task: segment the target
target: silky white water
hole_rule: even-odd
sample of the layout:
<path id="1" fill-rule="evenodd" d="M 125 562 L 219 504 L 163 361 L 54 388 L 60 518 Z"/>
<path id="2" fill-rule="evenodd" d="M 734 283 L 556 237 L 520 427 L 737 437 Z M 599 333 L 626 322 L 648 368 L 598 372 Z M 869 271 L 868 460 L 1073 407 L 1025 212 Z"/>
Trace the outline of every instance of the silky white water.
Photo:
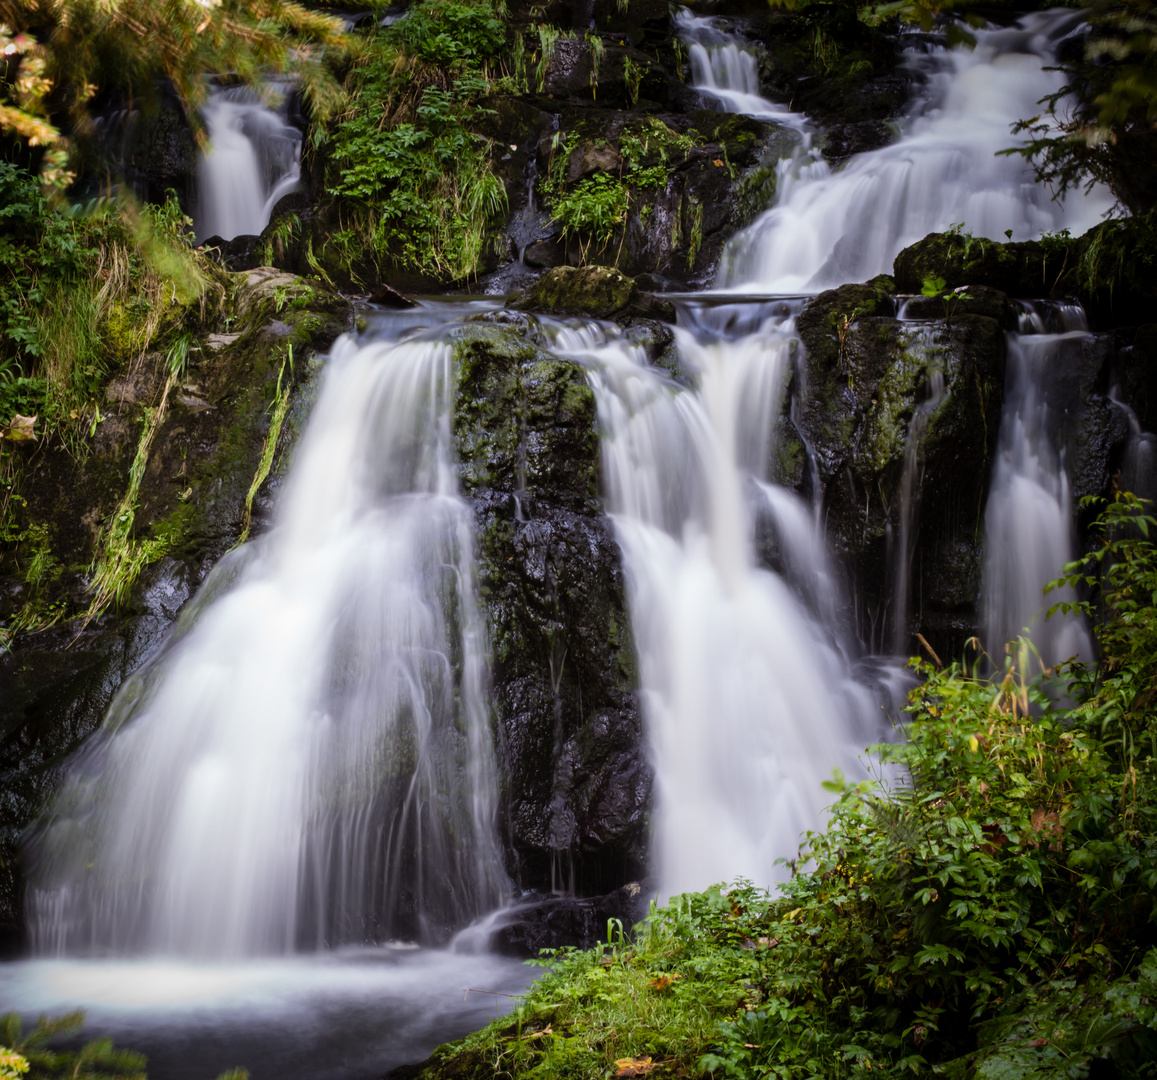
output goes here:
<path id="1" fill-rule="evenodd" d="M 645 352 L 608 326 L 573 324 L 556 329 L 554 348 L 588 365 L 603 434 L 604 494 L 623 553 L 644 710 L 657 781 L 651 853 L 662 896 L 741 876 L 765 885 L 789 873 L 776 860 L 795 857 L 802 832 L 818 825 L 831 796 L 822 786 L 835 768 L 862 774 L 856 755 L 886 727 L 879 703 L 854 677 L 835 613 L 835 582 L 825 573 L 822 536 L 798 498 L 766 481 L 777 417 L 791 370 L 791 322 L 771 317 L 759 331 L 731 339 L 705 329 L 679 329 L 680 362 L 697 377 L 698 390 L 685 390 L 646 362 Z M 758 564 L 753 545 L 755 517 L 768 513 L 781 538 L 785 560 L 798 574 L 802 589 Z"/>
<path id="2" fill-rule="evenodd" d="M 807 123 L 806 117 L 761 96 L 757 54 L 741 38 L 720 28 L 715 18 L 693 15 L 687 8 L 678 8 L 673 17 L 675 28 L 688 50 L 693 87 L 718 105 L 722 111 L 741 113 L 802 129 Z"/>
<path id="3" fill-rule="evenodd" d="M 434 337 L 412 334 L 397 339 L 339 340 L 285 486 L 272 533 L 224 561 L 161 655 L 122 689 L 102 730 L 73 767 L 33 847 L 27 916 L 38 953 L 155 953 L 201 958 L 264 955 L 400 936 L 435 943 L 509 894 L 493 829 L 497 786 L 488 718 L 485 635 L 474 597 L 472 508 L 458 495 L 450 429 L 451 347 Z"/>
<path id="4" fill-rule="evenodd" d="M 201 111 L 209 141 L 198 162 L 195 231 L 198 243 L 215 236 L 228 241 L 239 235 L 257 235 L 264 229 L 277 202 L 296 188 L 300 178 L 301 132 L 286 121 L 283 113 L 287 98 L 286 88 L 270 87 L 278 104 L 272 107 L 247 87 L 215 88 Z"/>
<path id="5" fill-rule="evenodd" d="M 814 175 L 779 192 L 776 204 L 727 243 L 715 285 L 730 290 L 795 293 L 820 290 L 890 272 L 898 252 L 926 236 L 955 226 L 980 238 L 1027 240 L 1065 227 L 1078 235 L 1099 222 L 1114 202 L 1101 187 L 1055 202 L 1046 186 L 1034 182 L 1031 168 L 1018 156 L 998 156 L 1000 151 L 1016 145 L 1010 125 L 1040 112 L 1039 100 L 1060 88 L 1064 75 L 1045 69 L 1053 62 L 1057 44 L 1081 18 L 1078 12 L 1060 10 L 1026 15 L 1012 28 L 977 31 L 977 45 L 908 55 L 911 63 L 928 70 L 927 88 L 894 144 L 857 156 L 836 173 Z"/>
<path id="6" fill-rule="evenodd" d="M 1005 396 L 998 447 L 985 514 L 985 646 L 999 665 L 1005 645 L 1022 634 L 1031 640 L 1046 667 L 1075 656 L 1088 661 L 1095 657 L 1085 624 L 1074 615 L 1055 614 L 1046 620 L 1045 613 L 1051 605 L 1076 599 L 1068 588 L 1045 595 L 1043 590 L 1074 557 L 1075 542 L 1073 512 L 1068 479 L 1057 444 L 1055 410 L 1050 407 L 1048 384 L 1064 365 L 1067 353 L 1081 348 L 1089 340 L 1083 311 L 1078 305 L 1030 306 L 1021 320 L 1021 333 L 1009 334 Z M 1046 326 L 1042 311 L 1060 326 Z"/>

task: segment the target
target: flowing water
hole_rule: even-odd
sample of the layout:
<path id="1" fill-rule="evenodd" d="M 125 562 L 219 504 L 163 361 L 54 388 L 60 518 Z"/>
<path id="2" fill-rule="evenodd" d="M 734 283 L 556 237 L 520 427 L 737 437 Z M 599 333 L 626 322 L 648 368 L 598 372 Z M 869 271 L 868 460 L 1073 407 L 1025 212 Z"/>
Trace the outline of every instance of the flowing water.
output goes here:
<path id="1" fill-rule="evenodd" d="M 890 272 L 897 252 L 928 234 L 956 226 L 977 237 L 1029 239 L 1067 227 L 1076 235 L 1098 223 L 1113 201 L 1103 189 L 1056 203 L 1019 156 L 998 156 L 998 152 L 1015 144 L 1009 126 L 1039 112 L 1039 100 L 1060 88 L 1064 76 L 1048 69 L 1058 45 L 1082 18 L 1078 12 L 1053 11 L 1027 15 L 1011 28 L 978 31 L 976 48 L 932 49 L 913 45 L 905 60 L 927 74 L 927 88 L 894 144 L 857 156 L 838 172 L 816 176 L 780 192 L 776 205 L 730 241 L 721 262 L 717 286 L 760 292 L 816 291 Z"/>
<path id="2" fill-rule="evenodd" d="M 775 860 L 795 856 L 801 832 L 817 823 L 830 796 L 821 786 L 835 768 L 861 773 L 856 754 L 886 728 L 878 699 L 852 672 L 853 652 L 840 624 L 836 581 L 814 554 L 824 548 L 813 518 L 794 495 L 768 482 L 780 407 L 792 369 L 792 319 L 776 303 L 751 333 L 745 312 L 738 332 L 725 330 L 736 312 L 712 306 L 687 312 L 678 331 L 679 356 L 698 389 L 687 390 L 647 363 L 645 352 L 611 327 L 585 323 L 557 327 L 554 348 L 588 365 L 603 431 L 604 493 L 624 558 L 643 700 L 656 774 L 653 861 L 663 896 L 741 875 L 763 884 L 788 873 Z M 798 585 L 759 564 L 754 545 L 756 517 L 766 515 Z"/>
<path id="3" fill-rule="evenodd" d="M 296 189 L 300 179 L 301 131 L 287 122 L 288 87 L 272 85 L 267 89 L 274 103 L 270 104 L 248 87 L 215 87 L 201 112 L 208 134 L 208 147 L 199 158 L 197 174 L 197 201 L 194 224 L 198 243 L 215 236 L 227 241 L 239 235 L 257 235 L 264 229 L 278 200 Z"/>
<path id="4" fill-rule="evenodd" d="M 487 1018 L 496 1006 L 463 990 L 510 991 L 527 978 L 515 964 L 442 949 L 450 932 L 510 898 L 494 827 L 497 784 L 488 723 L 486 643 L 474 596 L 471 509 L 458 494 L 450 433 L 451 353 L 443 327 L 460 312 L 419 310 L 338 342 L 282 492 L 273 531 L 223 560 L 158 655 L 124 686 L 101 731 L 76 762 L 32 849 L 29 924 L 42 959 L 0 967 L 0 1010 L 89 1006 L 94 1027 L 150 1052 L 163 1080 L 244 1064 L 258 1077 L 370 1077 Z M 623 551 L 644 708 L 656 775 L 655 864 L 667 894 L 742 875 L 767 884 L 830 799 L 820 786 L 834 767 L 855 773 L 858 750 L 881 735 L 903 679 L 891 662 L 866 655 L 851 628 L 851 600 L 823 548 L 822 511 L 772 481 L 778 421 L 791 376 L 802 374 L 793 324 L 801 299 L 762 299 L 754 293 L 796 294 L 886 271 L 900 247 L 959 221 L 982 237 L 1094 225 L 1106 203 L 1100 193 L 1053 205 L 1016 158 L 993 156 L 1058 79 L 1043 69 L 1074 16 L 1046 12 L 980 35 L 977 50 L 911 51 L 929 81 L 898 142 L 833 172 L 808 148 L 807 126 L 760 97 L 750 54 L 708 21 L 680 15 L 698 86 L 726 107 L 797 126 L 804 150 L 784 172 L 777 204 L 728 246 L 718 284 L 749 295 L 682 302 L 676 342 L 685 377 L 676 382 L 618 327 L 589 321 L 543 321 L 550 348 L 587 366 L 603 432 L 604 495 Z M 1033 622 L 1043 585 L 1065 559 L 1072 511 L 1041 377 L 1055 351 L 1077 346 L 1082 330 L 1041 325 L 1010 340 L 1009 390 L 987 517 L 989 642 Z M 258 232 L 296 172 L 301 139 L 278 113 L 232 89 L 216 93 L 205 110 L 213 145 L 203 162 L 198 236 Z M 895 544 L 896 575 L 906 574 L 915 529 L 921 430 L 915 417 L 905 469 L 911 523 Z M 1088 647 L 1080 625 L 1053 623 L 1041 651 L 1056 658 Z M 398 937 L 429 947 L 363 946 Z"/>
<path id="5" fill-rule="evenodd" d="M 985 515 L 985 647 L 998 658 L 1006 642 L 1027 633 L 1047 666 L 1077 655 L 1089 661 L 1094 655 L 1087 629 L 1077 617 L 1058 614 L 1045 621 L 1044 613 L 1050 605 L 1075 598 L 1066 588 L 1045 596 L 1043 589 L 1075 555 L 1073 511 L 1069 485 L 1058 444 L 1056 409 L 1050 403 L 1049 385 L 1090 340 L 1082 308 L 1071 304 L 1026 305 L 1018 334 L 1009 334 L 1005 397 L 998 448 Z"/>
<path id="6" fill-rule="evenodd" d="M 508 890 L 494 833 L 496 784 L 488 716 L 484 635 L 474 596 L 472 508 L 458 495 L 450 429 L 451 349 L 436 335 L 396 331 L 407 319 L 395 318 L 387 335 L 342 339 L 328 363 L 324 385 L 284 490 L 274 531 L 223 562 L 165 648 L 119 695 L 100 734 L 89 743 L 40 832 L 28 908 L 33 943 L 41 953 L 153 953 L 209 958 L 267 955 L 402 935 L 430 943 L 501 902 Z"/>

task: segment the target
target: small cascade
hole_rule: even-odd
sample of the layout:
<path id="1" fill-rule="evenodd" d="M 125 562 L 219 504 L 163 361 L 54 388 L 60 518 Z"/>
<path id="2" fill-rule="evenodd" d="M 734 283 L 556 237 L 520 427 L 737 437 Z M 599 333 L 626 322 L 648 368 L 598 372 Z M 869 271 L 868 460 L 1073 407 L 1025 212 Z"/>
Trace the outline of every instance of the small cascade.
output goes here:
<path id="1" fill-rule="evenodd" d="M 195 227 L 198 243 L 215 236 L 228 240 L 240 235 L 257 235 L 264 229 L 277 202 L 296 188 L 300 180 L 301 132 L 287 121 L 288 87 L 271 86 L 275 104 L 269 104 L 248 87 L 235 86 L 214 88 L 202 111 L 209 144 L 199 159 L 197 176 L 198 188 Z"/>
<path id="2" fill-rule="evenodd" d="M 761 96 L 757 55 L 743 39 L 720 28 L 715 18 L 694 16 L 687 8 L 679 8 L 674 15 L 675 29 L 687 47 L 692 71 L 692 84 L 695 89 L 717 103 L 721 111 L 741 113 L 786 124 L 802 129 L 806 122 L 805 117 Z"/>
<path id="3" fill-rule="evenodd" d="M 764 883 L 787 873 L 775 861 L 795 857 L 802 831 L 816 826 L 830 797 L 821 786 L 835 768 L 860 772 L 856 753 L 883 731 L 883 715 L 871 689 L 855 680 L 840 628 L 834 580 L 816 551 L 818 531 L 802 503 L 767 479 L 779 412 L 792 368 L 792 318 L 766 313 L 756 333 L 723 331 L 737 313 L 713 305 L 693 317 L 683 316 L 677 336 L 680 358 L 696 379 L 698 390 L 685 389 L 648 363 L 644 352 L 605 324 L 555 324 L 553 348 L 588 365 L 603 431 L 604 491 L 624 556 L 644 708 L 655 765 L 657 797 L 652 846 L 664 895 L 742 876 Z M 786 571 L 782 576 L 759 565 L 753 545 L 756 517 L 770 515 Z"/>
<path id="4" fill-rule="evenodd" d="M 925 433 L 945 390 L 942 349 L 937 340 L 938 330 L 930 326 L 909 326 L 904 329 L 905 349 L 908 355 L 920 357 L 924 361 L 927 377 L 925 397 L 913 412 L 906 436 L 904 461 L 899 491 L 898 521 L 895 536 L 889 535 L 890 549 L 889 567 L 892 574 L 891 651 L 899 656 L 910 653 L 911 638 L 908 623 L 912 561 L 915 551 L 919 518 L 919 500 L 923 478 L 923 447 Z"/>
<path id="5" fill-rule="evenodd" d="M 1043 589 L 1074 556 L 1073 516 L 1069 485 L 1056 437 L 1056 417 L 1050 407 L 1048 382 L 1066 363 L 1066 357 L 1081 349 L 1089 339 L 1083 310 L 1076 304 L 1025 305 L 1019 333 L 1009 334 L 1006 385 L 997 454 L 985 514 L 985 648 L 996 659 L 1005 644 L 1026 631 L 1045 665 L 1052 665 L 1075 655 L 1091 661 L 1094 651 L 1087 629 L 1077 617 L 1058 613 L 1046 621 L 1043 614 L 1052 604 L 1075 599 L 1068 588 L 1043 596 Z"/>
<path id="6" fill-rule="evenodd" d="M 1129 436 L 1120 466 L 1119 486 L 1121 490 L 1130 492 L 1157 505 L 1157 434 L 1144 430 L 1134 410 L 1121 400 L 1119 387 L 1115 387 L 1110 397 L 1116 407 L 1125 414 L 1129 427 Z"/>
<path id="7" fill-rule="evenodd" d="M 1033 181 L 1031 169 L 1019 156 L 997 156 L 1015 143 L 1009 129 L 1017 120 L 1039 113 L 1039 100 L 1061 88 L 1063 75 L 1050 69 L 1059 43 L 1083 18 L 1079 12 L 1060 9 L 1026 15 L 1012 28 L 977 31 L 976 47 L 939 48 L 928 54 L 915 44 L 907 53 L 907 62 L 928 72 L 928 88 L 895 144 L 856 156 L 839 172 L 820 171 L 777 191 L 777 203 L 727 244 L 721 260 L 716 287 L 748 291 L 811 292 L 891 272 L 896 253 L 930 233 L 957 227 L 977 237 L 1027 239 L 1068 227 L 1076 235 L 1098 223 L 1114 202 L 1104 189 L 1072 194 L 1062 202 L 1054 201 L 1048 188 Z"/>
<path id="8" fill-rule="evenodd" d="M 494 831 L 497 784 L 489 724 L 484 628 L 475 601 L 471 506 L 458 495 L 450 422 L 452 395 L 451 347 L 419 329 L 432 317 L 422 311 L 398 314 L 364 339 L 340 338 L 282 495 L 274 530 L 222 562 L 159 657 L 121 689 L 102 730 L 75 764 L 34 845 L 28 920 L 39 953 L 161 953 L 199 958 L 251 956 L 401 937 L 434 943 L 503 900 L 508 888 Z"/>

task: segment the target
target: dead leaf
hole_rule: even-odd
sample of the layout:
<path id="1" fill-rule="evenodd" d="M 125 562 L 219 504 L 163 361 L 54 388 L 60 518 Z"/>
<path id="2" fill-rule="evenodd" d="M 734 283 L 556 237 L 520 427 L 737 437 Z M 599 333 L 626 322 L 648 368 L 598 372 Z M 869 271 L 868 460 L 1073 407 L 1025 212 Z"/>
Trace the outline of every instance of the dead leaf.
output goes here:
<path id="1" fill-rule="evenodd" d="M 980 850 L 987 854 L 993 854 L 1001 848 L 1009 841 L 998 824 L 991 823 L 981 826 L 981 831 L 987 842 L 981 846 Z"/>
<path id="2" fill-rule="evenodd" d="M 655 1064 L 650 1056 L 640 1058 L 631 1058 L 619 1059 L 615 1061 L 616 1071 L 616 1077 L 635 1077 L 645 1075 L 655 1068 Z"/>
<path id="3" fill-rule="evenodd" d="M 678 974 L 665 974 L 651 981 L 650 986 L 657 991 L 662 991 L 667 989 L 677 980 L 682 976 Z"/>
<path id="4" fill-rule="evenodd" d="M 1034 1048 L 1043 1046 L 1048 1044 L 1048 1040 L 1042 1037 L 1027 1042 L 1024 1046 Z"/>
<path id="5" fill-rule="evenodd" d="M 760 937 L 758 940 L 758 944 L 765 946 L 768 948 L 775 948 L 779 943 L 779 939 L 771 937 Z"/>
<path id="6" fill-rule="evenodd" d="M 32 441 L 36 439 L 34 426 L 38 418 L 37 414 L 31 417 L 15 414 L 9 425 L 0 427 L 0 438 L 4 438 L 14 442 Z"/>
<path id="7" fill-rule="evenodd" d="M 1048 846 L 1052 851 L 1059 851 L 1061 847 L 1060 843 L 1064 835 L 1064 829 L 1060 822 L 1058 813 L 1054 811 L 1047 811 L 1043 808 L 1037 808 L 1032 815 L 1030 827 L 1033 833 L 1038 834 L 1041 838 L 1041 842 L 1051 841 Z"/>

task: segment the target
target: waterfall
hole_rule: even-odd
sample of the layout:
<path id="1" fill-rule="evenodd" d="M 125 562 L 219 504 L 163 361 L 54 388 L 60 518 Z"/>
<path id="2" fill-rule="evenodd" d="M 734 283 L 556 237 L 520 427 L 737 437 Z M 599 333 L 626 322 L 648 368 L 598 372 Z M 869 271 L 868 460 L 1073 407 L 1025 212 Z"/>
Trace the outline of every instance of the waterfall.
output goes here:
<path id="1" fill-rule="evenodd" d="M 721 29 L 715 18 L 694 16 L 687 8 L 679 8 L 674 15 L 675 29 L 687 47 L 691 68 L 693 88 L 716 103 L 722 111 L 741 113 L 802 128 L 807 118 L 761 96 L 757 54 L 738 36 Z"/>
<path id="2" fill-rule="evenodd" d="M 1089 340 L 1083 311 L 1078 305 L 1026 305 L 1019 333 L 1009 334 L 1005 397 L 997 453 L 985 515 L 985 648 L 997 659 L 1006 642 L 1026 632 L 1047 666 L 1076 655 L 1091 661 L 1094 651 L 1086 628 L 1074 615 L 1043 618 L 1050 605 L 1075 598 L 1068 588 L 1043 596 L 1043 589 L 1074 556 L 1073 517 L 1069 486 L 1056 438 L 1056 414 L 1050 407 L 1048 380 L 1064 368 L 1067 359 Z"/>
<path id="3" fill-rule="evenodd" d="M 502 901 L 507 889 L 494 830 L 496 780 L 489 724 L 484 632 L 475 599 L 471 507 L 457 492 L 451 432 L 451 347 L 430 334 L 399 334 L 400 316 L 392 334 L 340 339 L 281 497 L 274 531 L 222 562 L 160 656 L 122 688 L 101 731 L 75 763 L 34 847 L 29 903 L 31 934 L 38 952 L 150 952 L 202 957 L 244 956 L 396 937 L 433 941 Z"/>
<path id="4" fill-rule="evenodd" d="M 801 832 L 817 826 L 830 797 L 821 786 L 836 767 L 857 773 L 856 752 L 883 730 L 879 702 L 850 674 L 854 659 L 839 626 L 835 581 L 822 559 L 823 543 L 813 516 L 796 497 L 767 480 L 780 409 L 792 365 L 792 318 L 768 317 L 755 333 L 724 331 L 734 312 L 708 311 L 682 318 L 677 340 L 681 361 L 695 375 L 699 389 L 684 389 L 646 361 L 645 353 L 610 326 L 578 323 L 556 327 L 554 348 L 587 364 L 603 433 L 604 494 L 624 557 L 644 708 L 656 774 L 657 806 L 653 821 L 653 859 L 664 896 L 742 875 L 761 883 L 786 875 L 775 860 L 795 857 Z M 769 516 L 796 582 L 758 564 L 753 541 L 757 515 Z"/>
<path id="5" fill-rule="evenodd" d="M 1063 75 L 1046 69 L 1053 63 L 1057 45 L 1082 17 L 1078 12 L 1062 10 L 1027 14 L 1013 28 L 978 30 L 976 48 L 939 49 L 927 56 L 912 47 L 906 60 L 929 70 L 928 91 L 904 125 L 897 143 L 853 158 L 841 171 L 816 175 L 779 191 L 776 204 L 728 243 L 721 260 L 716 286 L 745 291 L 808 292 L 889 273 L 898 252 L 929 234 L 956 226 L 978 237 L 1028 239 L 1066 227 L 1077 235 L 1098 222 L 1114 201 L 1102 187 L 1055 202 L 1047 188 L 1033 181 L 1031 169 L 1019 156 L 997 155 L 1015 144 L 1009 128 L 1016 121 L 1039 113 L 1039 100 L 1062 87 Z"/>
<path id="6" fill-rule="evenodd" d="M 215 236 L 228 241 L 239 235 L 257 235 L 264 229 L 277 202 L 296 188 L 300 178 L 301 132 L 287 122 L 285 114 L 288 100 L 287 87 L 272 86 L 275 106 L 267 104 L 248 87 L 214 87 L 202 111 L 209 144 L 199 158 L 197 175 L 198 189 L 195 228 L 198 243 Z"/>
<path id="7" fill-rule="evenodd" d="M 904 333 L 906 350 L 923 358 L 928 375 L 925 396 L 913 412 L 906 435 L 904 460 L 899 489 L 898 523 L 895 536 L 889 535 L 890 556 L 888 562 L 892 578 L 891 648 L 899 656 L 908 653 L 911 639 L 908 617 L 912 561 L 915 553 L 919 518 L 919 504 L 923 478 L 923 441 L 930 421 L 944 394 L 943 347 L 939 342 L 936 328 L 929 326 L 907 326 Z"/>

